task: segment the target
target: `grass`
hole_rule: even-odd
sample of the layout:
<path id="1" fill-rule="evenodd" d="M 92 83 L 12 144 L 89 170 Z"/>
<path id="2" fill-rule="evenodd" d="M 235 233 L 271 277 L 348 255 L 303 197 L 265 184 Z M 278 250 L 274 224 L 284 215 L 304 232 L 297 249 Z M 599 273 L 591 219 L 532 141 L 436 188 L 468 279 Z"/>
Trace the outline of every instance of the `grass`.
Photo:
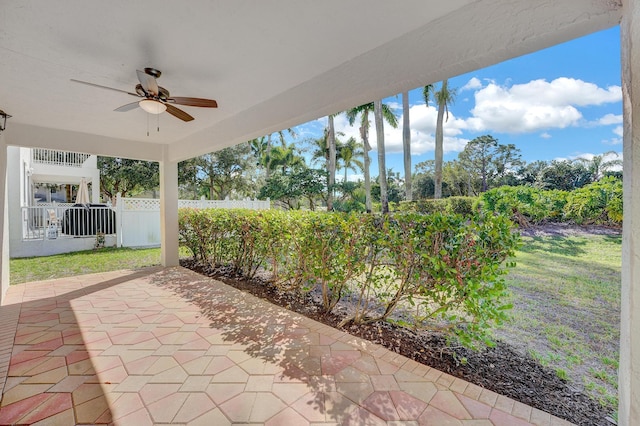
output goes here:
<path id="1" fill-rule="evenodd" d="M 510 321 L 496 330 L 496 336 L 530 354 L 542 364 L 554 370 L 558 376 L 571 382 L 577 387 L 583 387 L 588 394 L 604 406 L 613 409 L 617 406 L 617 373 L 619 350 L 621 243 L 621 236 L 590 235 L 566 237 L 523 237 L 523 243 L 516 255 L 517 266 L 509 272 L 506 280 L 511 290 L 511 301 L 514 305 Z"/>
<path id="2" fill-rule="evenodd" d="M 160 248 L 146 249 L 112 248 L 102 248 L 104 249 L 86 251 L 35 258 L 18 258 L 10 260 L 10 281 L 11 285 L 26 282 L 51 279 L 123 269 L 135 269 L 160 264 Z"/>

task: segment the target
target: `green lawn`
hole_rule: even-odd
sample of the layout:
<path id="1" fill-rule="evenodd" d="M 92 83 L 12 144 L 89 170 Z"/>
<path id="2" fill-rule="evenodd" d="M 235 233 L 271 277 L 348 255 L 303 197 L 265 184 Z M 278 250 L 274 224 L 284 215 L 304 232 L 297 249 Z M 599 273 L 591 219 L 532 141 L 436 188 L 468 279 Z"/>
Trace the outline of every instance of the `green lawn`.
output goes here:
<path id="1" fill-rule="evenodd" d="M 619 346 L 621 247 L 621 237 L 593 235 L 576 237 L 523 237 L 523 244 L 516 256 L 517 266 L 511 270 L 507 278 L 512 294 L 513 309 L 511 313 L 512 320 L 496 331 L 497 336 L 527 352 L 544 364 L 554 369 L 559 376 L 571 380 L 575 387 L 583 388 L 603 405 L 613 408 L 617 407 L 617 374 Z"/>
<path id="2" fill-rule="evenodd" d="M 18 258 L 10 260 L 10 281 L 12 285 L 25 282 L 50 279 L 123 269 L 133 269 L 160 264 L 160 248 L 146 249 L 104 248 L 99 250 L 94 250 L 42 257 L 32 258 Z"/>

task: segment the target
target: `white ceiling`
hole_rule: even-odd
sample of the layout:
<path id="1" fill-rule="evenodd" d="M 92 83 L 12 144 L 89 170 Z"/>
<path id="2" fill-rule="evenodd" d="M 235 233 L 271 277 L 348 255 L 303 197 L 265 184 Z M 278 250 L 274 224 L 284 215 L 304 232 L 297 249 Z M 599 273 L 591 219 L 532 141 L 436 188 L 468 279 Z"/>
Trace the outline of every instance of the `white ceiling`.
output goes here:
<path id="1" fill-rule="evenodd" d="M 400 1 L 344 0 L 153 0 L 62 0 L 1 0 L 0 5 L 0 108 L 12 116 L 3 135 L 6 144 L 47 147 L 131 158 L 181 160 L 235 144 L 374 100 L 476 69 L 615 25 L 620 21 L 620 0 L 404 0 Z M 158 83 L 176 96 L 212 98 L 218 100 L 219 109 L 183 107 L 196 121 L 185 123 L 165 113 L 159 116 L 160 133 L 156 132 L 156 116 L 149 116 L 140 109 L 124 113 L 112 110 L 135 99 L 128 95 L 70 82 L 73 78 L 133 92 L 137 81 L 135 70 L 151 66 L 163 71 Z"/>

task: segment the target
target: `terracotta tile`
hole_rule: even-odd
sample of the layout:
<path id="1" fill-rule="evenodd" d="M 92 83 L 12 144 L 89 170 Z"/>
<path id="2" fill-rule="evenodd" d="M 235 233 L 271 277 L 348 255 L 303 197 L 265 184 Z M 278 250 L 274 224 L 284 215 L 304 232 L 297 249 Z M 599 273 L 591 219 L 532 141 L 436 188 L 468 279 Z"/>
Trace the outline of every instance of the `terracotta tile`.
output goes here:
<path id="1" fill-rule="evenodd" d="M 90 400 L 104 395 L 101 385 L 97 384 L 89 384 L 85 383 L 77 388 L 73 393 L 72 391 L 72 397 L 74 405 L 79 405 Z"/>
<path id="2" fill-rule="evenodd" d="M 275 416 L 268 420 L 265 424 L 265 426 L 306 426 L 310 423 L 302 416 L 294 410 L 290 408 L 287 408 L 279 413 Z"/>
<path id="3" fill-rule="evenodd" d="M 475 419 L 488 419 L 491 412 L 491 407 L 483 403 L 462 395 L 456 394 L 457 398 L 459 399 L 462 404 L 471 415 Z"/>
<path id="4" fill-rule="evenodd" d="M 179 390 L 181 392 L 205 392 L 210 383 L 210 376 L 188 376 Z M 251 390 L 250 388 L 245 390 Z"/>
<path id="5" fill-rule="evenodd" d="M 489 418 L 495 426 L 527 426 L 531 424 L 521 419 L 515 417 L 500 410 L 496 409 L 492 409 L 491 413 Z"/>
<path id="6" fill-rule="evenodd" d="M 533 408 L 531 413 L 530 422 L 535 425 L 542 426 L 549 426 L 551 421 L 551 417 L 549 413 L 544 412 L 536 408 Z"/>
<path id="7" fill-rule="evenodd" d="M 392 375 L 371 375 L 370 379 L 373 386 L 374 390 L 379 391 L 384 391 L 399 390 L 400 388 L 394 376 Z"/>
<path id="8" fill-rule="evenodd" d="M 424 402 L 428 403 L 433 397 L 436 394 L 437 390 L 434 384 L 430 382 L 400 382 L 399 385 L 401 390 L 418 399 Z"/>
<path id="9" fill-rule="evenodd" d="M 216 409 L 211 410 L 203 415 L 193 420 L 186 425 L 188 426 L 213 426 L 211 425 L 220 426 L 230 426 L 231 423 L 218 408 L 214 408 Z"/>
<path id="10" fill-rule="evenodd" d="M 251 411 L 249 422 L 264 422 L 286 408 L 286 406 L 283 402 L 270 392 L 259 392 L 255 394 L 256 396 Z"/>
<path id="11" fill-rule="evenodd" d="M 365 409 L 360 406 L 346 415 L 342 422 L 343 426 L 365 426 L 386 426 L 387 422 L 381 419 Z"/>
<path id="12" fill-rule="evenodd" d="M 477 385 L 470 383 L 467 387 L 464 392 L 464 395 L 472 399 L 477 400 L 482 392 L 483 388 Z"/>
<path id="13" fill-rule="evenodd" d="M 453 417 L 448 414 L 441 411 L 434 407 L 428 406 L 418 420 L 420 426 L 462 426 L 462 422 L 454 417 Z"/>
<path id="14" fill-rule="evenodd" d="M 310 422 L 321 422 L 325 421 L 326 412 L 325 397 L 325 393 L 307 392 L 289 406 Z"/>
<path id="15" fill-rule="evenodd" d="M 113 420 L 118 420 L 145 407 L 140 396 L 136 393 L 124 393 L 119 397 L 114 402 L 110 404 L 110 409 Z"/>
<path id="16" fill-rule="evenodd" d="M 8 405 L 12 404 L 16 402 L 30 398 L 37 395 L 42 394 L 51 387 L 51 384 L 20 384 L 5 392 L 2 396 L 1 405 L 3 408 Z"/>
<path id="17" fill-rule="evenodd" d="M 526 421 L 530 421 L 532 411 L 532 407 L 531 407 L 520 402 L 516 401 L 511 412 L 511 414 Z"/>
<path id="18" fill-rule="evenodd" d="M 428 404 L 402 391 L 390 391 L 389 393 L 393 401 L 401 420 L 417 420 L 421 414 L 426 408 Z"/>
<path id="19" fill-rule="evenodd" d="M 487 389 L 483 389 L 478 399 L 478 401 L 482 402 L 493 407 L 496 402 L 499 395 Z"/>
<path id="20" fill-rule="evenodd" d="M 495 408 L 502 411 L 506 413 L 511 413 L 512 410 L 514 405 L 515 401 L 510 398 L 503 396 L 504 395 L 499 395 L 494 406 L 494 408 Z"/>
<path id="21" fill-rule="evenodd" d="M 363 383 L 336 383 L 336 387 L 337 391 L 343 395 L 357 404 L 360 404 L 373 393 L 373 386 L 368 382 Z"/>
<path id="22" fill-rule="evenodd" d="M 51 394 L 51 397 L 44 401 L 40 404 L 28 414 L 19 421 L 29 424 L 35 423 L 72 408 L 71 393 L 57 393 L 55 394 Z"/>
<path id="23" fill-rule="evenodd" d="M 471 419 L 471 416 L 453 392 L 447 391 L 438 391 L 429 402 L 430 405 L 458 419 Z"/>
<path id="24" fill-rule="evenodd" d="M 62 380 L 58 382 L 47 391 L 50 392 L 62 392 L 71 393 L 86 382 L 92 380 L 93 380 L 93 376 L 65 376 Z"/>
<path id="25" fill-rule="evenodd" d="M 177 392 L 182 385 L 180 384 L 150 384 L 143 386 L 139 393 L 143 401 L 147 406 L 166 397 Z"/>
<path id="26" fill-rule="evenodd" d="M 117 423 L 119 425 L 123 425 L 150 426 L 155 425 L 151 418 L 147 410 L 143 408 L 127 415 L 119 419 Z"/>
<path id="27" fill-rule="evenodd" d="M 242 422 L 248 423 L 256 397 L 256 393 L 250 393 L 246 392 L 240 394 L 218 406 L 228 419 L 235 423 Z"/>
<path id="28" fill-rule="evenodd" d="M 52 395 L 42 393 L 23 399 L 16 402 L 2 407 L 0 411 L 0 424 L 14 424 L 19 423 L 20 420 L 38 407 L 45 403 Z"/>
<path id="29" fill-rule="evenodd" d="M 30 377 L 22 383 L 44 383 L 55 384 L 63 380 L 67 375 L 67 368 L 63 366 L 57 368 L 40 373 Z"/>
<path id="30" fill-rule="evenodd" d="M 459 378 L 455 378 L 455 379 L 449 388 L 453 391 L 459 394 L 463 394 L 469 384 L 468 382 Z"/>
<path id="31" fill-rule="evenodd" d="M 75 424 L 75 418 L 73 409 L 67 409 L 57 414 L 53 415 L 33 424 L 33 426 L 66 426 Z"/>
<path id="32" fill-rule="evenodd" d="M 235 365 L 213 376 L 212 383 L 246 383 L 248 379 L 249 375 L 244 370 L 239 367 Z"/>
<path id="33" fill-rule="evenodd" d="M 386 421 L 390 421 L 401 420 L 394 403 L 389 393 L 387 392 L 379 392 L 379 391 L 371 394 L 362 404 L 363 407 L 380 418 Z"/>
<path id="34" fill-rule="evenodd" d="M 74 404 L 74 406 L 78 423 L 96 423 L 96 420 L 105 414 L 105 412 L 110 412 L 106 399 L 103 395 L 96 397 L 80 404 Z"/>

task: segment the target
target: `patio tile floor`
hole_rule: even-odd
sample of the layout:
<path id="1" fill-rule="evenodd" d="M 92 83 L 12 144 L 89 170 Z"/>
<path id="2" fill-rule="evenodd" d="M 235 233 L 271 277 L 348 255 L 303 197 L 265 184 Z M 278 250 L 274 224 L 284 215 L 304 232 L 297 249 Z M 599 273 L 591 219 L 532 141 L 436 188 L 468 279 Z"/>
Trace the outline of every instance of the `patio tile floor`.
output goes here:
<path id="1" fill-rule="evenodd" d="M 0 311 L 0 389 L 0 424 L 39 424 L 46 425 L 93 424 L 137 425 L 158 424 L 208 425 L 241 424 L 292 425 L 520 425 L 535 424 L 552 426 L 570 424 L 546 413 L 422 365 L 375 345 L 281 308 L 186 269 L 157 267 L 136 271 L 122 271 L 23 284 L 11 287 Z M 177 294 L 178 287 L 207 307 L 206 312 Z M 216 296 L 205 300 L 203 285 Z"/>

